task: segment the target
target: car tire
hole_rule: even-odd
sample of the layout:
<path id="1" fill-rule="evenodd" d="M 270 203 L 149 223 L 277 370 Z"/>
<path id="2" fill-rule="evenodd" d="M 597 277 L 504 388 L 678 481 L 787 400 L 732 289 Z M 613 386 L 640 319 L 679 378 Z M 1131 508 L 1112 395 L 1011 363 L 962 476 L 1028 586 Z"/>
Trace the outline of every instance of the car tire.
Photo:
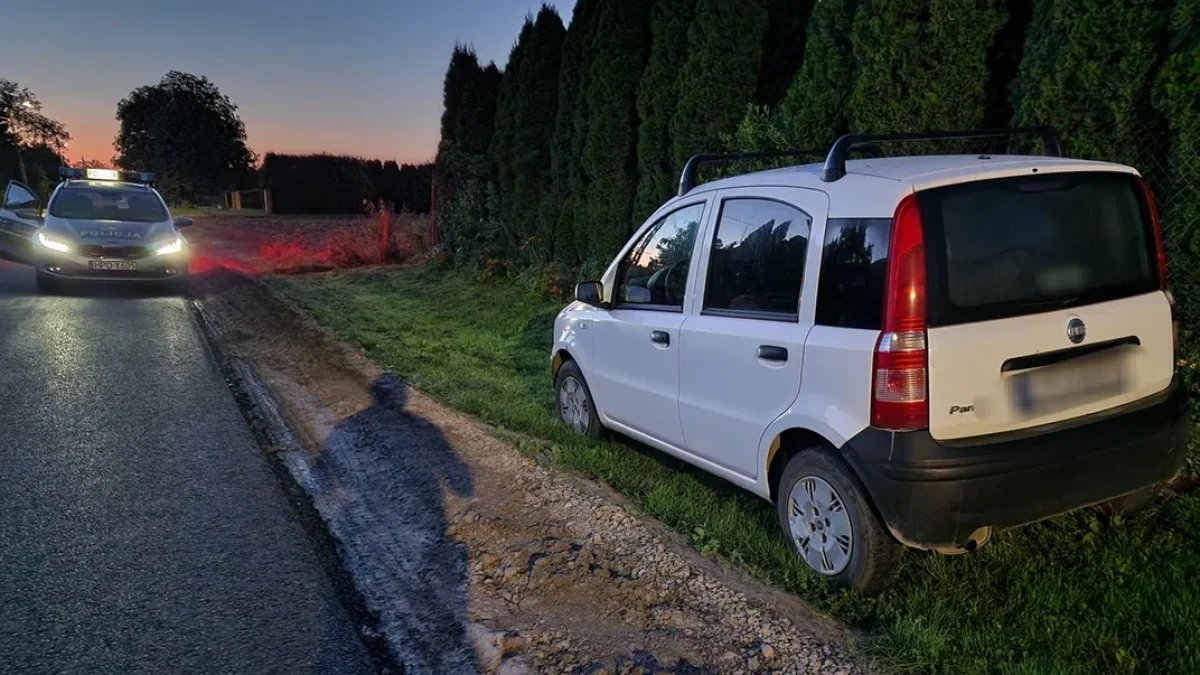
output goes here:
<path id="1" fill-rule="evenodd" d="M 56 293 L 59 289 L 58 281 L 52 277 L 39 271 L 36 274 L 36 285 L 39 293 L 48 294 Z"/>
<path id="2" fill-rule="evenodd" d="M 776 504 L 779 523 L 786 538 L 800 557 L 813 571 L 829 580 L 833 585 L 869 595 L 881 591 L 893 582 L 898 572 L 903 548 L 890 534 L 878 516 L 859 480 L 845 461 L 832 448 L 816 447 L 804 450 L 791 457 L 782 474 L 778 488 Z"/>
<path id="3" fill-rule="evenodd" d="M 604 431 L 587 382 L 577 364 L 572 360 L 567 360 L 560 367 L 555 377 L 555 400 L 556 414 L 560 420 L 577 434 L 598 439 Z"/>

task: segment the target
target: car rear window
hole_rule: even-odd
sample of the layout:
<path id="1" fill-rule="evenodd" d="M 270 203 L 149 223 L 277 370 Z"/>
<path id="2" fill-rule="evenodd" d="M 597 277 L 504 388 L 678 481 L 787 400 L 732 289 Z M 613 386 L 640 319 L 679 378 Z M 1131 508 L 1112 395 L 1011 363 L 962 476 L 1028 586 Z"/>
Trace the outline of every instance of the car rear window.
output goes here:
<path id="1" fill-rule="evenodd" d="M 168 216 L 160 200 L 151 191 L 141 188 L 80 186 L 82 187 L 62 187 L 55 196 L 49 208 L 50 215 L 61 218 L 87 220 L 103 220 L 137 222 L 159 222 L 167 220 Z"/>
<path id="2" fill-rule="evenodd" d="M 1042 175 L 973 182 L 922 192 L 920 200 L 925 228 L 929 279 L 928 315 L 929 325 L 945 325 L 1002 318 L 1111 300 L 1152 291 L 1158 287 L 1151 221 L 1136 178 L 1125 174 L 1092 172 Z"/>

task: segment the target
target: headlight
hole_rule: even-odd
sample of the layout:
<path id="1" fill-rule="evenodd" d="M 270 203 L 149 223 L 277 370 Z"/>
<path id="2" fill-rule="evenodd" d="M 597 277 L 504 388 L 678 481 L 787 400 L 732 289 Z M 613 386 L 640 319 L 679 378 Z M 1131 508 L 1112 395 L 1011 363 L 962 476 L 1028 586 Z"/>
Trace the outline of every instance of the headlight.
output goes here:
<path id="1" fill-rule="evenodd" d="M 37 237 L 38 242 L 44 247 L 51 250 L 64 253 L 69 252 L 70 248 L 69 244 L 62 240 L 42 232 L 38 232 Z"/>
<path id="2" fill-rule="evenodd" d="M 163 244 L 154 250 L 156 255 L 165 255 L 177 253 L 182 250 L 184 241 L 183 238 L 177 235 L 174 239 Z"/>

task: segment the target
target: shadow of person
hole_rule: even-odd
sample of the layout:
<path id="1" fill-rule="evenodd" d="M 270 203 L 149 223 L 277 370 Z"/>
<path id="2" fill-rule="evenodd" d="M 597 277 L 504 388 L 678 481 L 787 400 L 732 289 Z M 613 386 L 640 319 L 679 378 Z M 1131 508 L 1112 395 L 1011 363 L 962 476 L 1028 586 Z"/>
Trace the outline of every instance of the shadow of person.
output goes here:
<path id="1" fill-rule="evenodd" d="M 343 562 L 370 610 L 378 617 L 380 630 L 385 634 L 395 657 L 409 675 L 474 673 L 478 668 L 467 626 L 466 549 L 446 535 L 447 525 L 442 496 L 442 481 L 457 495 L 468 496 L 474 491 L 469 467 L 453 452 L 435 425 L 405 409 L 407 387 L 395 376 L 383 375 L 373 385 L 374 405 L 336 425 L 318 456 L 308 458 L 303 481 L 338 543 Z"/>

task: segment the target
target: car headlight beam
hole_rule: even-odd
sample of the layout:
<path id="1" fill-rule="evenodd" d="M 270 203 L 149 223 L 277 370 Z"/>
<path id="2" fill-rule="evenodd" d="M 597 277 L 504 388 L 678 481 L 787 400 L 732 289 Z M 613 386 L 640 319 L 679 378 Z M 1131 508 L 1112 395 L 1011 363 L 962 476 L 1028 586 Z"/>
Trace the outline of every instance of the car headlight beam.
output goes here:
<path id="1" fill-rule="evenodd" d="M 183 238 L 177 235 L 174 239 L 160 246 L 154 250 L 156 255 L 167 255 L 177 253 L 181 251 L 183 247 Z"/>
<path id="2" fill-rule="evenodd" d="M 67 243 L 43 232 L 38 232 L 37 237 L 37 241 L 45 248 L 55 251 L 65 253 L 70 251 L 70 245 Z"/>

